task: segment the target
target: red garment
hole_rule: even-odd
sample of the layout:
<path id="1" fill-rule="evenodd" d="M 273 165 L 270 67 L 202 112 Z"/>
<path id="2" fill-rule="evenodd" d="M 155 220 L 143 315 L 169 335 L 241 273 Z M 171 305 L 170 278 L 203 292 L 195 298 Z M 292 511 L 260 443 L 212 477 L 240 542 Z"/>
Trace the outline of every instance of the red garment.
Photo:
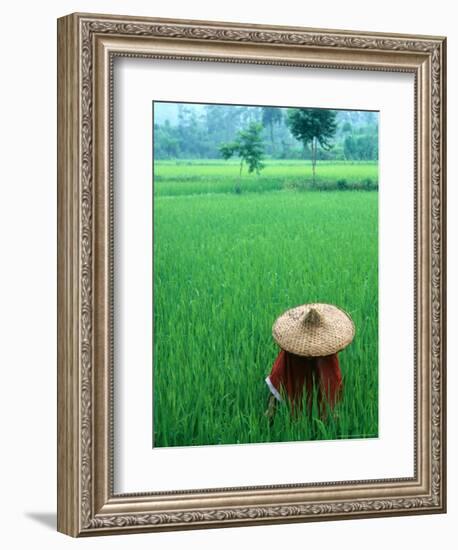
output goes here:
<path id="1" fill-rule="evenodd" d="M 342 388 L 342 377 L 337 354 L 321 357 L 303 357 L 281 350 L 274 363 L 271 372 L 266 381 L 272 393 L 278 400 L 282 400 L 281 396 L 282 390 L 286 393 L 293 406 L 301 404 L 304 386 L 307 394 L 307 405 L 310 412 L 312 406 L 313 390 L 314 384 L 317 388 L 317 395 L 320 412 L 324 413 L 326 409 L 326 402 L 332 409 L 339 399 Z"/>

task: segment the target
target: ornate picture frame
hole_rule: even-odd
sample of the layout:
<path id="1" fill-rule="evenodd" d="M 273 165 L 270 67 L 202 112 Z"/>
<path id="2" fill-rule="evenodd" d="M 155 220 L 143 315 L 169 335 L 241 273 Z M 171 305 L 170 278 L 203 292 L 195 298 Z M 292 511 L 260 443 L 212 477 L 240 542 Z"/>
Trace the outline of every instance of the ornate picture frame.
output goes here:
<path id="1" fill-rule="evenodd" d="M 74 14 L 58 19 L 58 531 L 73 536 L 80 536 L 343 519 L 446 512 L 445 358 L 445 140 L 446 40 L 442 37 L 401 35 L 246 24 L 87 14 Z M 415 79 L 415 220 L 415 309 L 414 476 L 409 478 L 301 483 L 287 486 L 277 485 L 116 494 L 113 489 L 113 364 L 114 360 L 113 327 L 113 233 L 116 222 L 112 206 L 113 182 L 113 60 L 117 57 L 129 57 L 326 68 L 412 73 Z"/>

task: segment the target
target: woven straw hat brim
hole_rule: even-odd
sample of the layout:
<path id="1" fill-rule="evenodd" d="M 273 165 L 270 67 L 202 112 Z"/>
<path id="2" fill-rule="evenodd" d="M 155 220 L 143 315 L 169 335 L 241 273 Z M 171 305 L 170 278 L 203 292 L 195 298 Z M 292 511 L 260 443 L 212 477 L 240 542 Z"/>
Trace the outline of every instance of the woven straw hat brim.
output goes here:
<path id="1" fill-rule="evenodd" d="M 330 355 L 339 352 L 351 343 L 355 334 L 355 327 L 350 315 L 334 305 L 319 303 L 305 304 L 288 310 L 275 321 L 272 330 L 272 334 L 274 339 L 282 349 L 291 353 L 302 356 L 315 357 Z"/>

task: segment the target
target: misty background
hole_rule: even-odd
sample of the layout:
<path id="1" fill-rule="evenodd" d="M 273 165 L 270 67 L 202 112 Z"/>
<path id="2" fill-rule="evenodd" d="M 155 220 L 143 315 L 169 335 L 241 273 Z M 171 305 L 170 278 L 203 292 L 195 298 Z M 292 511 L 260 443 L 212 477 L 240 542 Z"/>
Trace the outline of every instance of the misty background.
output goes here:
<path id="1" fill-rule="evenodd" d="M 294 138 L 287 124 L 287 108 L 233 105 L 154 102 L 154 155 L 156 160 L 177 159 L 222 159 L 219 148 L 222 143 L 232 141 L 240 130 L 246 127 L 252 122 L 260 122 L 263 126 L 264 150 L 266 157 L 276 159 L 311 159 L 311 151 L 308 145 L 304 148 L 303 144 Z M 332 141 L 333 145 L 330 150 L 318 149 L 317 159 L 332 161 L 378 161 L 378 112 L 349 110 L 336 110 L 337 129 Z"/>

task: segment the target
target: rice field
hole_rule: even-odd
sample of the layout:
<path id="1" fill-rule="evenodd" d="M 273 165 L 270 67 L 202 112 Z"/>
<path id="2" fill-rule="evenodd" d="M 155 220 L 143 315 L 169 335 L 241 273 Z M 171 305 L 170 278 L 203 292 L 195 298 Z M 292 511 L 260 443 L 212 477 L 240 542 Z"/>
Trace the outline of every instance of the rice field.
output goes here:
<path id="1" fill-rule="evenodd" d="M 298 177 L 305 163 L 281 162 L 267 167 L 261 176 L 245 175 L 241 196 L 228 191 L 238 170 L 237 165 L 225 167 L 213 162 L 193 162 L 188 165 L 164 162 L 155 162 L 154 217 L 154 330 L 153 417 L 155 447 L 252 443 L 374 437 L 378 436 L 378 193 L 374 191 L 299 191 L 283 185 L 272 187 L 271 181 Z M 306 302 L 327 302 L 336 304 L 349 312 L 356 324 L 356 335 L 352 344 L 339 355 L 344 384 L 343 398 L 328 419 L 321 419 L 316 412 L 293 419 L 286 403 L 281 403 L 271 425 L 264 415 L 269 394 L 265 379 L 279 350 L 271 335 L 272 323 L 284 310 Z M 317 174 L 320 178 L 343 177 L 341 173 L 377 178 L 376 165 L 318 165 Z"/>
<path id="2" fill-rule="evenodd" d="M 239 169 L 239 163 L 235 160 L 228 161 L 214 160 L 195 161 L 176 160 L 154 162 L 155 196 L 183 195 L 184 194 L 233 192 L 235 183 L 238 179 Z M 266 160 L 264 168 L 259 176 L 252 175 L 244 177 L 242 181 L 243 190 L 249 192 L 262 192 L 287 189 L 306 189 L 311 187 L 312 181 L 312 171 L 310 162 L 285 160 Z M 339 180 L 345 180 L 350 188 L 364 187 L 368 179 L 375 188 L 378 184 L 378 167 L 377 162 L 319 162 L 316 174 L 316 184 L 318 189 L 325 190 L 329 188 L 334 188 Z"/>

